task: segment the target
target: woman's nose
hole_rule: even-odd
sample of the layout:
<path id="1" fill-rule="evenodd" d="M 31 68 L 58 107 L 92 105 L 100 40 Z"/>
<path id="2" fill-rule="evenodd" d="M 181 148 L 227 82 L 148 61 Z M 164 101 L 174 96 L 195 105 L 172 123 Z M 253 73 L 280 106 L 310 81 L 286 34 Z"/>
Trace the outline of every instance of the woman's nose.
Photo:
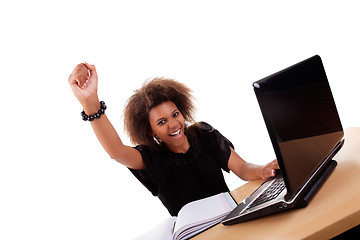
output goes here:
<path id="1" fill-rule="evenodd" d="M 179 122 L 175 119 L 170 119 L 169 122 L 169 129 L 175 129 L 179 126 Z"/>

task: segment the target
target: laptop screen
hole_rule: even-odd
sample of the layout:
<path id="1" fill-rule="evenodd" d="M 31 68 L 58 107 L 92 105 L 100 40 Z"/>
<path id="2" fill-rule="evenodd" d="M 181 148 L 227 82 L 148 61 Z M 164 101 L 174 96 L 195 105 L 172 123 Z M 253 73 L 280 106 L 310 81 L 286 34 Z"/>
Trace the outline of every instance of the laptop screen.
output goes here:
<path id="1" fill-rule="evenodd" d="M 315 56 L 254 83 L 254 89 L 278 160 L 285 183 L 287 187 L 289 197 L 292 197 L 305 183 L 326 158 L 343 137 L 343 130 L 322 62 L 320 56 Z"/>

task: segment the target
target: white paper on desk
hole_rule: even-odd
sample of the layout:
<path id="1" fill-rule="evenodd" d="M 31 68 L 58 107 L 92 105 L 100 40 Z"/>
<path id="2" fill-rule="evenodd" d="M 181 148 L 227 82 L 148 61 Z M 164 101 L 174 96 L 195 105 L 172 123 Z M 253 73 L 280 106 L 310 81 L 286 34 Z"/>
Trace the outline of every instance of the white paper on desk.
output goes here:
<path id="1" fill-rule="evenodd" d="M 172 234 L 173 228 L 177 218 L 175 217 L 170 217 L 165 220 L 161 222 L 150 230 L 137 238 L 133 239 L 136 240 L 172 240 Z"/>
<path id="2" fill-rule="evenodd" d="M 175 226 L 173 239 L 183 238 L 181 236 L 192 236 L 210 227 L 219 222 L 231 211 L 236 207 L 236 202 L 232 198 L 229 192 L 225 192 L 227 193 L 222 193 L 203 199 L 186 204 L 179 212 L 177 221 Z M 182 231 L 188 228 L 188 230 Z"/>

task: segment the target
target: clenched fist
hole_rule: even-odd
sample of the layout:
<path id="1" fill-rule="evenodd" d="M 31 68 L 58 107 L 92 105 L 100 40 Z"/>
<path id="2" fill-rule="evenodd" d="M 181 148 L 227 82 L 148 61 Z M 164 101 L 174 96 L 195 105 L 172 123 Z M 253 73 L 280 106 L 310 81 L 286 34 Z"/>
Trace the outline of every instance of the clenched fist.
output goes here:
<path id="1" fill-rule="evenodd" d="M 99 108 L 99 102 L 97 94 L 97 83 L 98 79 L 96 70 L 94 65 L 91 65 L 87 63 L 79 63 L 74 69 L 68 79 L 71 88 L 75 96 L 79 101 L 82 105 L 85 110 L 92 111 Z M 87 114 L 92 114 L 91 112 L 87 112 Z"/>
<path id="2" fill-rule="evenodd" d="M 69 78 L 69 83 L 70 81 L 74 82 L 75 81 L 78 85 L 78 86 L 83 88 L 87 85 L 84 86 L 84 84 L 89 78 L 89 71 L 84 63 L 81 63 L 77 65 L 71 74 Z"/>

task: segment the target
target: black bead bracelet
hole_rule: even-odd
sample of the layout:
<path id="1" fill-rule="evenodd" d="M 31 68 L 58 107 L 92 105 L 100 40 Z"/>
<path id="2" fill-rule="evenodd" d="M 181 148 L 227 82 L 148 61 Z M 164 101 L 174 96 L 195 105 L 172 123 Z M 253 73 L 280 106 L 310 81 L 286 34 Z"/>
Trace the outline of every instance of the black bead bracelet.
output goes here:
<path id="1" fill-rule="evenodd" d="M 99 119 L 105 112 L 105 111 L 107 108 L 104 101 L 100 101 L 100 108 L 98 112 L 92 115 L 87 115 L 84 110 L 81 113 L 82 119 L 85 121 L 91 121 L 89 122 L 96 120 L 94 119 Z"/>

